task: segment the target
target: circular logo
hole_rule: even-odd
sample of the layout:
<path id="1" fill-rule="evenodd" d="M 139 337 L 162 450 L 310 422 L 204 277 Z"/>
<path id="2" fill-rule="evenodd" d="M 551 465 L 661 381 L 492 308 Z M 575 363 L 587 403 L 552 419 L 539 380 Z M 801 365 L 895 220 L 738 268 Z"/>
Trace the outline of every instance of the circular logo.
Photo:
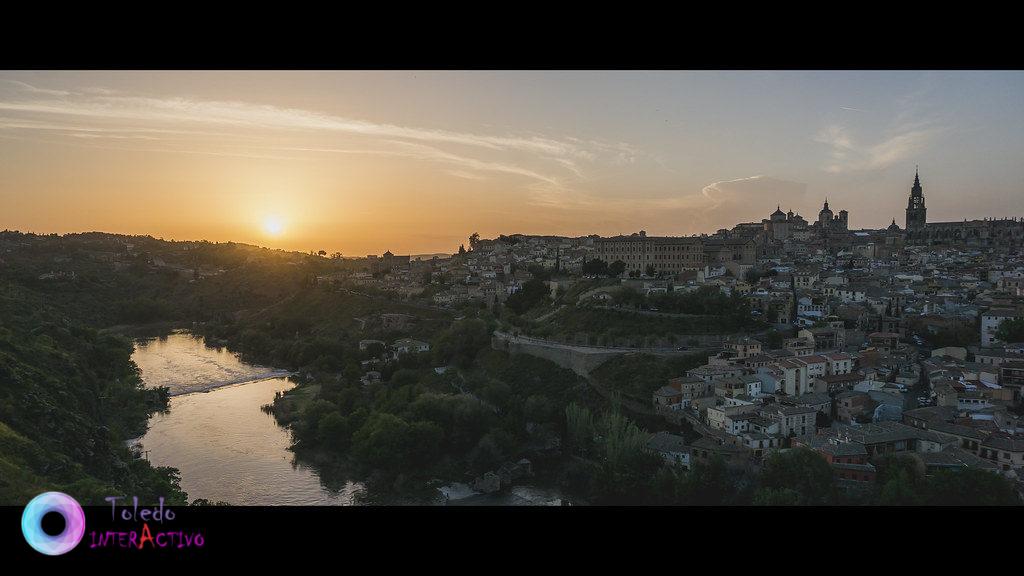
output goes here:
<path id="1" fill-rule="evenodd" d="M 83 537 L 85 530 L 85 521 L 83 509 L 77 501 L 69 495 L 59 492 L 46 492 L 35 497 L 27 504 L 22 517 L 22 530 L 27 543 L 38 552 L 52 556 L 64 554 L 75 548 Z M 43 516 L 51 512 L 59 514 L 64 519 L 64 530 L 59 534 L 52 536 L 44 531 L 42 525 Z"/>

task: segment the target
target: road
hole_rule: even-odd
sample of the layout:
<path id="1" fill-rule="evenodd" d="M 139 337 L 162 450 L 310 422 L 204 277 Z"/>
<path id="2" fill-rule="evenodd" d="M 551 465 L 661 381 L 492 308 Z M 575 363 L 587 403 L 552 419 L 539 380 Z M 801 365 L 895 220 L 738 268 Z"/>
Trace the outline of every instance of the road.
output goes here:
<path id="1" fill-rule="evenodd" d="M 616 347 L 589 345 L 575 345 L 522 335 L 513 335 L 495 330 L 494 335 L 505 340 L 515 343 L 526 343 L 582 353 L 599 353 L 603 354 L 612 353 L 643 353 L 659 355 L 686 355 L 702 353 L 709 353 L 721 349 L 717 347 L 694 347 L 681 350 L 675 347 Z"/>

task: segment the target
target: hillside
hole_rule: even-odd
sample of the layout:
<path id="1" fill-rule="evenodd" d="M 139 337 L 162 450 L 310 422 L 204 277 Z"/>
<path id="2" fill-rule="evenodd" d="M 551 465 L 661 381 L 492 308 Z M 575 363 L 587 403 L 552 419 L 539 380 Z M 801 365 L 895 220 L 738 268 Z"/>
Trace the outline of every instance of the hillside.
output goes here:
<path id="1" fill-rule="evenodd" d="M 126 339 L 112 335 L 102 335 L 53 310 L 40 295 L 9 284 L 0 296 L 0 477 L 0 504 L 22 504 L 25 498 L 45 490 L 71 490 L 87 503 L 102 504 L 104 496 L 131 494 L 147 500 L 162 496 L 172 503 L 184 503 L 186 496 L 178 487 L 173 470 L 152 468 L 147 461 L 135 459 L 124 445 L 124 440 L 142 433 L 149 413 L 166 406 L 166 391 L 144 389 L 131 357 L 132 345 Z"/>

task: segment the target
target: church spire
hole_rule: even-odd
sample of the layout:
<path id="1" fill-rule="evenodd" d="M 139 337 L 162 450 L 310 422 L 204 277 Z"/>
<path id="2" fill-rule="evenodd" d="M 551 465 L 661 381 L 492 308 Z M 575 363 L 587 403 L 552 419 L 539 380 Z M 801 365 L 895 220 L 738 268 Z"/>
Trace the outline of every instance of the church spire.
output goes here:
<path id="1" fill-rule="evenodd" d="M 920 183 L 919 176 L 919 171 L 915 166 L 915 179 L 911 191 L 912 195 L 917 196 L 921 196 L 923 191 Z"/>
<path id="2" fill-rule="evenodd" d="M 923 195 L 923 190 L 919 178 L 919 168 L 915 165 L 915 178 L 908 201 L 906 213 L 907 217 L 906 224 L 906 230 L 911 232 L 924 229 L 926 222 L 926 214 L 925 201 Z"/>

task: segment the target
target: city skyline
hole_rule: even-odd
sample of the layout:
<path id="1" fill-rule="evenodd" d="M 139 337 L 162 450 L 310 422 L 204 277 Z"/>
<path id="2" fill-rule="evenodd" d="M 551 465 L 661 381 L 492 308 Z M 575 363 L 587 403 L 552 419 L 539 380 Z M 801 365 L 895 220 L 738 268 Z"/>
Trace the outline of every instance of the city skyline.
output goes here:
<path id="1" fill-rule="evenodd" d="M 0 227 L 42 233 L 101 231 L 188 240 L 234 241 L 299 251 L 322 249 L 351 256 L 385 252 L 422 254 L 454 252 L 474 230 L 484 237 L 518 233 L 570 236 L 627 234 L 642 229 L 653 235 L 709 234 L 741 222 L 760 222 L 779 206 L 812 220 L 827 196 L 834 209 L 848 209 L 851 229 L 886 227 L 894 217 L 901 226 L 915 166 L 919 164 L 931 222 L 1024 214 L 1022 74 L 1012 72 L 295 72 L 0 72 L 0 196 L 5 206 Z"/>

